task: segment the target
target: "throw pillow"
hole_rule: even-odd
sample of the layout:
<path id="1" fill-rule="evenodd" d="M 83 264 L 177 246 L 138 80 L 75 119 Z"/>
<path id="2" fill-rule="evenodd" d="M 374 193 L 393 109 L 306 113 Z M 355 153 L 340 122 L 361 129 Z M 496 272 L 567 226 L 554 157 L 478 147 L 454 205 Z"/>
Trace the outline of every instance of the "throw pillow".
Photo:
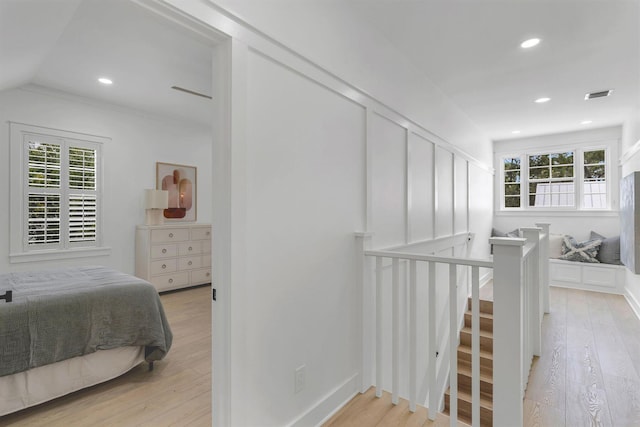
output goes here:
<path id="1" fill-rule="evenodd" d="M 591 231 L 590 238 L 592 240 L 598 239 L 603 241 L 597 255 L 597 259 L 602 263 L 613 264 L 618 265 L 622 265 L 620 257 L 620 236 L 610 238 L 606 238 L 598 233 Z"/>
<path id="2" fill-rule="evenodd" d="M 519 229 L 516 229 L 512 231 L 508 232 L 503 232 L 494 228 L 492 228 L 491 237 L 510 237 L 508 238 L 516 237 L 520 237 Z M 493 245 L 491 245 L 490 253 L 493 254 Z"/>
<path id="3" fill-rule="evenodd" d="M 560 258 L 562 255 L 562 246 L 564 235 L 562 234 L 555 234 L 549 233 L 549 258 Z"/>
<path id="4" fill-rule="evenodd" d="M 598 239 L 578 243 L 572 236 L 564 236 L 562 247 L 562 251 L 563 253 L 559 259 L 579 262 L 600 263 L 596 257 L 602 241 Z"/>

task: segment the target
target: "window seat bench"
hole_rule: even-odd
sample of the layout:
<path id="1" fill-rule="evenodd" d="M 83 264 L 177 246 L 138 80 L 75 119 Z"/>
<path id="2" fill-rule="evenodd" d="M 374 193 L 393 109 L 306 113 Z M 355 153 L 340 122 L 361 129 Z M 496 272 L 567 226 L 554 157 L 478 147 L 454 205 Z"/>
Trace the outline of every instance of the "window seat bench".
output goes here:
<path id="1" fill-rule="evenodd" d="M 620 265 L 597 263 L 587 263 L 561 260 L 559 259 L 549 258 L 549 284 L 553 286 L 617 294 L 624 294 L 625 282 L 625 265 Z"/>

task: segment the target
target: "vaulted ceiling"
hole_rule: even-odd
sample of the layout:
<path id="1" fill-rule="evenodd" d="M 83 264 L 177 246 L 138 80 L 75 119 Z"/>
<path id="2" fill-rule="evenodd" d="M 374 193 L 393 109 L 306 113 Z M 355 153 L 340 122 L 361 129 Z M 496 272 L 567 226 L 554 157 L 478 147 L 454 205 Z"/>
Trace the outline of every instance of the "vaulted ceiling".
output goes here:
<path id="1" fill-rule="evenodd" d="M 640 9 L 638 0 L 342 0 L 333 6 L 351 8 L 354 16 L 381 32 L 461 109 L 491 140 L 600 127 L 622 123 L 640 106 Z M 174 85 L 205 94 L 211 94 L 212 66 L 211 42 L 179 26 L 162 21 L 132 2 L 124 0 L 0 0 L 0 90 L 31 84 L 202 124 L 210 123 L 212 101 L 170 89 Z M 611 97 L 584 101 L 586 92 L 614 89 Z M 532 37 L 541 38 L 540 45 L 526 50 L 519 47 L 522 41 Z M 102 76 L 110 77 L 115 83 L 107 88 L 95 81 Z M 533 103 L 539 97 L 548 97 L 552 100 L 544 104 Z"/>
<path id="2" fill-rule="evenodd" d="M 213 106 L 209 99 L 170 89 L 173 85 L 211 96 L 212 78 L 212 42 L 195 33 L 157 17 L 130 1 L 122 0 L 28 0 L 1 0 L 0 5 L 0 55 L 2 62 L 0 69 L 0 89 L 30 84 L 194 123 L 210 124 Z M 102 85 L 96 80 L 100 77 L 107 77 L 114 82 L 109 86 Z"/>

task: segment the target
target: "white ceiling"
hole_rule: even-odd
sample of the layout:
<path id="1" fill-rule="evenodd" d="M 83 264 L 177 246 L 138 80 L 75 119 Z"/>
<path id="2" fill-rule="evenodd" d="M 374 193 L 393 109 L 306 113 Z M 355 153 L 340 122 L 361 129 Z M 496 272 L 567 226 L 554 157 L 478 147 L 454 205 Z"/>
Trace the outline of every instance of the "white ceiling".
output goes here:
<path id="1" fill-rule="evenodd" d="M 377 28 L 463 110 L 490 139 L 514 138 L 513 130 L 520 130 L 518 137 L 621 124 L 640 103 L 640 13 L 638 0 L 341 0 L 365 21 Z M 204 124 L 210 123 L 212 101 L 169 89 L 174 85 L 211 95 L 212 67 L 212 42 L 175 24 L 163 21 L 128 0 L 0 0 L 0 90 L 29 83 L 179 119 Z M 584 101 L 584 93 L 614 88 L 614 95 L 608 98 Z M 525 51 L 519 47 L 520 41 L 533 36 L 542 38 L 541 45 Z M 107 87 L 97 84 L 96 79 L 103 75 L 113 79 L 114 85 Z M 553 98 L 548 104 L 536 104 L 532 101 L 542 96 Z M 594 120 L 591 125 L 580 125 L 585 119 Z"/>
<path id="2" fill-rule="evenodd" d="M 174 85 L 209 95 L 212 91 L 212 44 L 203 37 L 180 26 L 157 17 L 128 0 L 0 0 L 0 54 L 3 63 L 0 78 L 0 89 L 29 83 L 178 120 L 210 125 L 213 105 L 211 100 L 170 89 Z M 97 78 L 102 76 L 110 78 L 114 83 L 110 86 L 99 85 Z"/>
<path id="3" fill-rule="evenodd" d="M 459 106 L 478 127 L 492 140 L 517 137 L 511 131 L 520 130 L 518 137 L 568 131 L 623 123 L 640 103 L 640 9 L 638 0 L 417 0 L 347 0 L 355 10 L 377 28 Z M 584 101 L 586 92 L 615 89 L 612 97 Z M 527 50 L 520 48 L 520 42 L 532 37 L 542 38 L 542 42 L 536 47 Z M 544 96 L 552 98 L 547 104 L 534 104 L 534 100 Z M 580 125 L 582 120 L 593 120 L 591 125 Z"/>

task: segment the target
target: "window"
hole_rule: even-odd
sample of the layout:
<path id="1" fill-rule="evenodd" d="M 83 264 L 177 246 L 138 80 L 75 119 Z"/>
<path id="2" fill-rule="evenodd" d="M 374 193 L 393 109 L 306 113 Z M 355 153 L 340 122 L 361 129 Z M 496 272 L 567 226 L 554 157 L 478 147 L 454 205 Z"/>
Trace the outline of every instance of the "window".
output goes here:
<path id="1" fill-rule="evenodd" d="M 54 258 L 77 256 L 87 256 L 87 252 L 101 247 L 100 221 L 101 181 L 101 148 L 105 138 L 20 124 L 10 123 L 12 158 L 11 261 L 17 263 L 24 254 L 57 254 Z M 65 256 L 59 255 L 66 252 Z"/>
<path id="2" fill-rule="evenodd" d="M 529 188 L 528 207 L 568 207 L 575 206 L 574 183 L 574 154 L 571 150 L 570 152 L 530 155 L 528 155 L 529 173 Z"/>
<path id="3" fill-rule="evenodd" d="M 610 197 L 606 179 L 607 169 L 607 148 L 594 148 L 592 149 L 580 149 L 560 150 L 538 153 L 526 153 L 501 157 L 501 171 L 502 209 L 534 209 L 538 208 L 555 209 L 609 209 Z"/>

